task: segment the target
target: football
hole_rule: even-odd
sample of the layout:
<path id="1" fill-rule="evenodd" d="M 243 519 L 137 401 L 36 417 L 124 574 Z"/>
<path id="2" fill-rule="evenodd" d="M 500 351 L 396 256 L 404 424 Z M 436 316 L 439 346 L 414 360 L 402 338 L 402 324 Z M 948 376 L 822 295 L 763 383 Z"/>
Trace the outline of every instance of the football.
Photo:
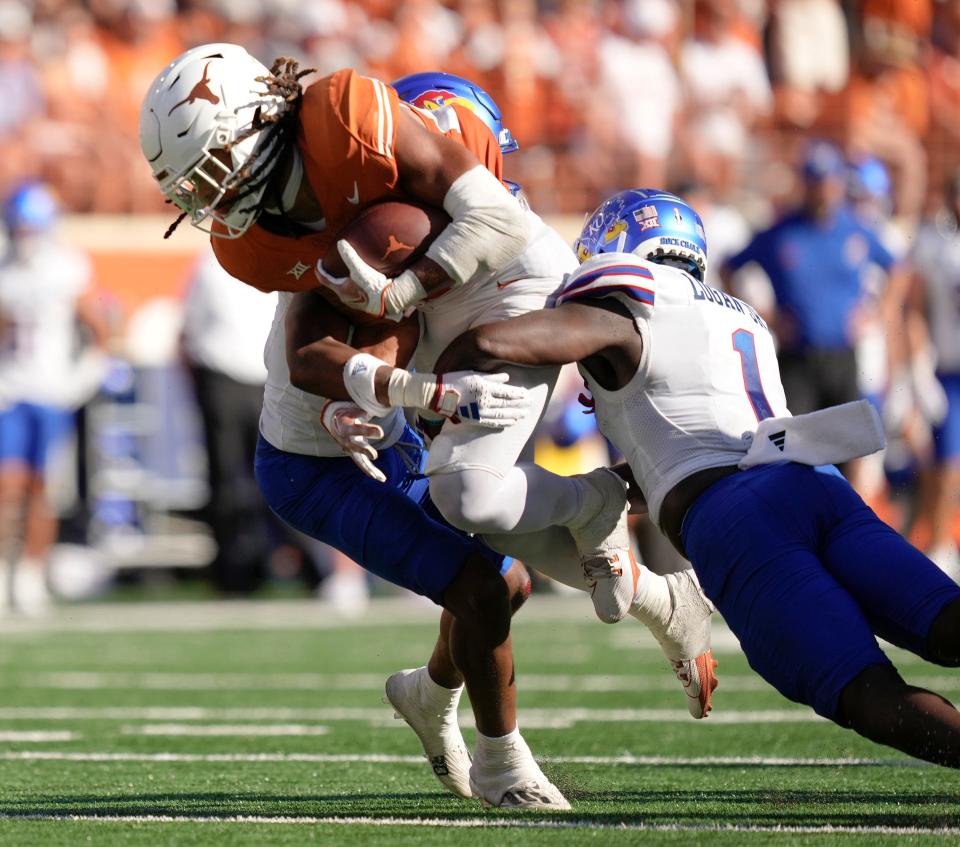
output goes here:
<path id="1" fill-rule="evenodd" d="M 451 220 L 442 209 L 401 201 L 387 201 L 364 208 L 338 235 L 338 239 L 345 239 L 352 245 L 363 260 L 387 276 L 396 276 L 425 254 L 430 244 Z M 341 277 L 348 274 L 334 242 L 324 258 L 323 267 L 331 276 Z"/>

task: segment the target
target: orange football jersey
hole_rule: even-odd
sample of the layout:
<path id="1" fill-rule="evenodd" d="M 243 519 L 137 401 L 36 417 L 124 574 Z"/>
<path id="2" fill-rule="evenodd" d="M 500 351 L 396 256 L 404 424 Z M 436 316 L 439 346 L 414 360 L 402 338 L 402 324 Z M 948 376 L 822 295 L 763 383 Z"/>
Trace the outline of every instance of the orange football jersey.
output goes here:
<path id="1" fill-rule="evenodd" d="M 408 107 L 400 102 L 394 88 L 347 68 L 317 81 L 304 90 L 297 141 L 306 176 L 324 212 L 325 228 L 299 237 L 277 235 L 256 223 L 238 239 L 210 238 L 219 263 L 231 275 L 263 291 L 304 291 L 318 286 L 313 267 L 335 242 L 338 233 L 363 209 L 378 202 L 401 197 L 394 148 L 401 108 Z M 427 128 L 463 143 L 498 179 L 502 179 L 502 153 L 489 128 L 467 108 L 454 104 L 456 121 L 442 121 L 437 114 L 409 108 Z"/>

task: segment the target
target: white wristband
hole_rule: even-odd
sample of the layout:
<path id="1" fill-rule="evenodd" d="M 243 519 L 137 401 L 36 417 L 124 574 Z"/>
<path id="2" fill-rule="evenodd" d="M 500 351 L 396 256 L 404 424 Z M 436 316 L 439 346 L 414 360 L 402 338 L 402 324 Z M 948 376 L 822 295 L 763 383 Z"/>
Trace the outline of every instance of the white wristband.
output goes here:
<path id="1" fill-rule="evenodd" d="M 387 363 L 370 354 L 358 353 L 351 357 L 344 365 L 343 376 L 344 385 L 354 402 L 372 416 L 379 417 L 387 415 L 390 411 L 390 406 L 386 406 L 378 401 L 375 390 L 375 376 L 378 369 L 382 366 L 388 366 Z"/>
<path id="2" fill-rule="evenodd" d="M 420 282 L 419 278 L 411 270 L 407 270 L 393 279 L 384 296 L 384 313 L 386 317 L 400 317 L 411 307 L 422 301 L 427 297 L 427 293 Z"/>
<path id="3" fill-rule="evenodd" d="M 456 414 L 460 396 L 458 392 L 445 389 L 442 377 L 431 373 L 422 374 L 418 373 L 414 374 L 396 368 L 390 376 L 388 383 L 388 395 L 391 405 L 396 406 L 412 407 L 440 414 L 447 417 Z"/>

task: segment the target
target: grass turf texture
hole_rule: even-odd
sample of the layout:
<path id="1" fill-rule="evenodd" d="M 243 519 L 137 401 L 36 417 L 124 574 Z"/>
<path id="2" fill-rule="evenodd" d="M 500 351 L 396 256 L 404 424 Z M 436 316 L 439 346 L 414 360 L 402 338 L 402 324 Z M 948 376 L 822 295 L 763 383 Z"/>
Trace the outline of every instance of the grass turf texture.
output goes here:
<path id="1" fill-rule="evenodd" d="M 521 724 L 526 738 L 575 807 L 571 814 L 491 812 L 442 792 L 422 758 L 414 734 L 380 702 L 382 680 L 390 671 L 423 663 L 436 633 L 431 609 L 387 602 L 375 605 L 374 616 L 357 625 L 336 625 L 321 608 L 289 603 L 67 609 L 49 625 L 0 624 L 0 844 L 306 844 L 503 844 L 693 844 L 730 845 L 941 844 L 960 840 L 960 774 L 911 761 L 832 726 L 782 698 L 751 673 L 725 629 L 716 631 L 721 678 L 714 717 L 700 723 L 686 718 L 682 695 L 651 638 L 632 620 L 608 628 L 591 619 L 589 602 L 535 596 L 515 622 Z M 895 660 L 908 680 L 939 684 L 948 697 L 960 692 L 960 674 L 939 671 L 897 650 Z M 15 740 L 26 733 L 68 733 L 49 740 Z M 185 735 L 218 727 L 232 735 Z M 629 757 L 657 757 L 657 764 L 632 763 Z M 252 735 L 254 731 L 293 732 L 289 735 Z"/>

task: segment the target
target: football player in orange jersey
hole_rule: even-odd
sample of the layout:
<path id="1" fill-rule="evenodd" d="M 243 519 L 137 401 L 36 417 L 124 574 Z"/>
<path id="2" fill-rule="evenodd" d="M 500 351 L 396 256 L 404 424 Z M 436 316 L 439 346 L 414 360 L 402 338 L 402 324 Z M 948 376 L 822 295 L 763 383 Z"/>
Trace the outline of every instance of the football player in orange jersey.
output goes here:
<path id="1" fill-rule="evenodd" d="M 142 147 L 165 194 L 198 226 L 211 230 L 214 249 L 224 267 L 236 277 L 265 290 L 309 292 L 319 285 L 371 316 L 397 318 L 414 304 L 422 314 L 423 334 L 417 354 L 417 376 L 389 368 L 374 356 L 360 354 L 337 360 L 350 347 L 338 345 L 324 372 L 299 393 L 292 385 L 282 351 L 292 352 L 283 330 L 302 310 L 282 296 L 273 348 L 275 385 L 268 384 L 262 424 L 264 452 L 316 454 L 316 421 L 300 429 L 288 424 L 312 409 L 307 394 L 351 398 L 370 415 L 387 415 L 398 406 L 429 408 L 437 383 L 429 372 L 440 350 L 465 328 L 541 308 L 576 261 L 566 244 L 533 213 L 522 209 L 500 182 L 501 157 L 496 141 L 477 116 L 457 104 L 427 112 L 400 104 L 394 89 L 348 70 L 320 79 L 302 91 L 295 63 L 280 60 L 270 73 L 235 45 L 207 45 L 184 54 L 159 76 L 145 100 L 141 128 Z M 482 533 L 489 544 L 502 551 L 514 532 L 528 540 L 557 526 L 566 527 L 578 542 L 597 614 L 610 622 L 638 610 L 655 575 L 636 565 L 629 553 L 624 485 L 605 469 L 577 478 L 558 477 L 519 459 L 531 456 L 530 437 L 554 382 L 556 369 L 511 369 L 511 386 L 462 378 L 452 389 L 466 409 L 475 397 L 490 414 L 507 414 L 519 397 L 505 391 L 515 384 L 525 388 L 533 411 L 513 426 L 478 429 L 466 422 L 447 423 L 434 443 L 427 469 L 431 494 L 445 517 L 458 528 Z M 350 279 L 330 280 L 319 265 L 342 228 L 366 205 L 404 195 L 445 209 L 453 220 L 418 263 L 392 281 L 372 272 L 344 241 L 336 244 L 350 271 Z M 356 420 L 327 405 L 324 418 L 358 459 Z"/>
<path id="2" fill-rule="evenodd" d="M 420 736 L 436 777 L 452 792 L 501 807 L 568 809 L 569 803 L 538 767 L 517 728 L 509 616 L 530 587 L 523 568 L 445 524 L 429 502 L 427 481 L 418 475 L 423 449 L 396 406 L 369 420 L 351 403 L 325 401 L 332 393 L 322 381 L 332 374 L 343 398 L 342 363 L 331 370 L 328 356 L 315 368 L 318 351 L 377 354 L 376 362 L 407 362 L 417 338 L 416 322 L 360 327 L 326 305 L 314 309 L 319 293 L 290 291 L 318 286 L 311 267 L 325 254 L 334 233 L 361 207 L 392 192 L 387 146 L 395 143 L 380 106 L 386 86 L 346 71 L 313 85 L 316 105 L 340 98 L 341 111 L 319 106 L 302 115 L 296 65 L 281 61 L 272 74 L 235 45 L 206 45 L 176 60 L 151 88 L 143 107 L 142 146 L 165 193 L 197 224 L 213 229 L 215 253 L 228 271 L 261 289 L 283 289 L 265 353 L 268 373 L 256 463 L 257 481 L 269 504 L 286 522 L 342 550 L 369 570 L 445 606 L 440 638 L 427 667 L 395 674 L 387 682 L 387 696 L 403 705 L 403 716 Z M 492 432 L 523 416 L 527 393 L 494 378 L 449 374 L 441 381 L 390 367 L 403 404 L 452 415 L 461 400 L 477 410 L 471 423 Z M 472 764 L 457 722 L 457 706 L 465 680 L 478 726 L 477 758 Z M 316 133 L 332 151 L 314 161 L 310 146 L 290 145 L 294 138 Z M 364 167 L 346 182 L 343 158 Z"/>
<path id="3" fill-rule="evenodd" d="M 195 225 L 211 231 L 214 251 L 227 272 L 263 290 L 304 291 L 325 285 L 350 307 L 378 317 L 396 318 L 418 305 L 424 326 L 415 366 L 423 375 L 446 344 L 471 325 L 541 308 L 576 261 L 566 244 L 532 212 L 524 209 L 500 180 L 502 159 L 498 144 L 481 119 L 456 104 L 430 112 L 402 106 L 393 88 L 345 69 L 301 88 L 296 63 L 280 59 L 269 72 L 239 46 L 215 44 L 189 50 L 161 73 L 148 92 L 141 115 L 141 145 L 163 192 Z M 461 529 L 492 536 L 509 532 L 532 533 L 557 525 L 568 527 L 577 540 L 592 584 L 595 608 L 603 620 L 619 620 L 627 611 L 639 573 L 629 556 L 624 484 L 606 469 L 578 478 L 558 477 L 529 462 L 518 464 L 555 381 L 556 369 L 515 369 L 509 379 L 527 389 L 534 412 L 516 425 L 478 437 L 471 427 L 450 423 L 435 440 L 426 473 L 431 476 L 432 496 L 445 517 Z M 365 206 L 395 197 L 409 197 L 446 210 L 452 219 L 420 260 L 393 280 L 370 269 L 337 234 Z M 377 399 L 373 382 L 381 363 L 363 356 L 349 360 L 343 373 L 349 395 L 371 415 L 416 399 L 411 380 L 395 375 L 387 404 Z M 322 271 L 321 260 L 335 243 L 351 275 L 334 281 Z"/>

